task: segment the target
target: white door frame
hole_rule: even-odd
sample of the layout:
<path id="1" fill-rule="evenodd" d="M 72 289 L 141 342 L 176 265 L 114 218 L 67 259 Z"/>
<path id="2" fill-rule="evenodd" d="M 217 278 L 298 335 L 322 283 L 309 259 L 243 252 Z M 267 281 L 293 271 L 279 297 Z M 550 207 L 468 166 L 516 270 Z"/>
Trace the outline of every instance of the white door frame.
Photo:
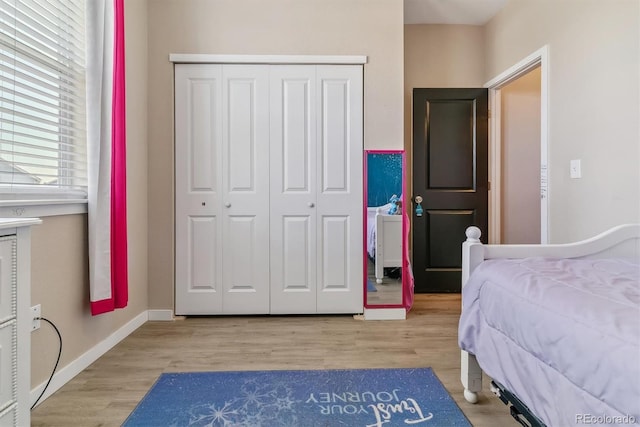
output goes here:
<path id="1" fill-rule="evenodd" d="M 503 87 L 539 66 L 541 70 L 541 121 L 540 160 L 541 234 L 541 244 L 548 244 L 548 137 L 549 65 L 549 47 L 545 45 L 486 83 L 484 87 L 488 89 L 490 114 L 489 123 L 489 179 L 491 186 L 489 193 L 489 224 L 488 243 L 500 243 L 501 215 L 501 177 L 502 173 L 501 150 L 501 91 Z"/>

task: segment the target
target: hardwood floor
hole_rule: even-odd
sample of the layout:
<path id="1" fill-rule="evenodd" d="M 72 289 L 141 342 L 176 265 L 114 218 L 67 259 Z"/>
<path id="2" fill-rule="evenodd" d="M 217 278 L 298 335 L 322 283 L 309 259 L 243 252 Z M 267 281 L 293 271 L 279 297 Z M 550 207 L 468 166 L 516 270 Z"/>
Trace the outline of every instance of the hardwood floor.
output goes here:
<path id="1" fill-rule="evenodd" d="M 414 306 L 405 321 L 362 321 L 349 316 L 262 316 L 240 317 L 192 317 L 172 322 L 148 322 L 116 346 L 32 411 L 32 426 L 120 426 L 162 372 L 239 370 L 378 368 L 431 367 L 473 425 L 477 427 L 513 427 L 518 424 L 508 415 L 508 409 L 485 388 L 478 403 L 472 406 L 463 399 L 459 376 L 459 353 L 456 338 L 460 306 L 460 295 L 417 294 Z"/>
<path id="2" fill-rule="evenodd" d="M 393 277 L 384 276 L 381 284 L 376 283 L 375 270 L 375 264 L 370 259 L 367 261 L 368 269 L 368 278 L 375 290 L 376 291 L 367 292 L 367 304 L 371 305 L 402 304 L 402 277 L 391 278 Z"/>

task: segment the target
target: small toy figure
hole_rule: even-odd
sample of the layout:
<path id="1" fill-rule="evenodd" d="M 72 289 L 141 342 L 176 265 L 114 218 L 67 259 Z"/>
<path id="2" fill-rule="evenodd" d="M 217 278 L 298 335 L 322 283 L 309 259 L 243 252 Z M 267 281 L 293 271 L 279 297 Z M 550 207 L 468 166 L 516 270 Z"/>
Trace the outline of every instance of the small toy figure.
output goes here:
<path id="1" fill-rule="evenodd" d="M 390 209 L 389 207 L 388 214 L 390 215 L 394 215 L 399 213 L 399 206 L 400 200 L 397 195 L 393 194 L 389 201 L 391 204 Z"/>
<path id="2" fill-rule="evenodd" d="M 423 198 L 419 195 L 415 197 L 414 200 L 416 204 L 415 211 L 417 217 L 421 217 L 423 214 L 423 208 L 421 205 L 422 200 L 423 202 Z"/>

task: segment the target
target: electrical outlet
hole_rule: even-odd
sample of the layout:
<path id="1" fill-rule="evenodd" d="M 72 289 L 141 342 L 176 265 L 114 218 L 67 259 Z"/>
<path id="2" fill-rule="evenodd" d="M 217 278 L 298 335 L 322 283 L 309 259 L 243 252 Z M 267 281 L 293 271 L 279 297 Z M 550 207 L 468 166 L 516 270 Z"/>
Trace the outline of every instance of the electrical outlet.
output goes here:
<path id="1" fill-rule="evenodd" d="M 32 319 L 32 325 L 31 330 L 34 331 L 40 328 L 41 324 L 41 319 L 40 321 L 41 313 L 41 305 L 39 304 L 31 307 Z"/>

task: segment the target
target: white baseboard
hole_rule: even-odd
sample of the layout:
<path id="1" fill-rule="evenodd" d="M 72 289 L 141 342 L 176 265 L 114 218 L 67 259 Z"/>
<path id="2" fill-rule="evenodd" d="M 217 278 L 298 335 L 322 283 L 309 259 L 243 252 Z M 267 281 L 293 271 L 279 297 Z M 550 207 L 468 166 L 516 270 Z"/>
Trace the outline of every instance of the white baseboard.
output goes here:
<path id="1" fill-rule="evenodd" d="M 159 310 L 155 309 L 157 310 L 148 310 L 148 320 L 151 321 L 172 321 L 176 319 L 174 319 L 173 310 L 169 310 L 163 309 L 164 310 Z"/>
<path id="2" fill-rule="evenodd" d="M 364 320 L 406 320 L 406 308 L 377 308 L 373 309 L 369 308 L 364 308 Z"/>
<path id="3" fill-rule="evenodd" d="M 144 311 L 105 339 L 60 370 L 54 375 L 47 389 L 38 403 L 40 403 L 85 369 L 121 341 L 149 320 L 149 315 L 148 311 Z M 32 406 L 46 385 L 46 381 L 31 390 L 30 395 L 30 401 Z"/>

